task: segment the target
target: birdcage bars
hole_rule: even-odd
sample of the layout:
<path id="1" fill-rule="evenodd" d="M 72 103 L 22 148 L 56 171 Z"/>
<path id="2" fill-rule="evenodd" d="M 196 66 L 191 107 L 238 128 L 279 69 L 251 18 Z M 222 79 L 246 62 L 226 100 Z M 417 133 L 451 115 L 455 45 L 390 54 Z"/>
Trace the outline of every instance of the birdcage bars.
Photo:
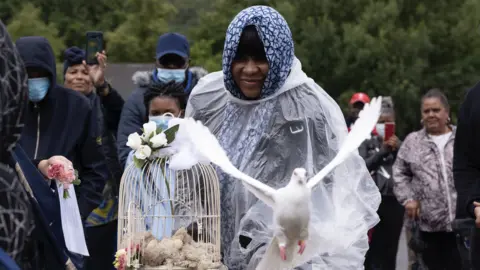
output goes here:
<path id="1" fill-rule="evenodd" d="M 140 169 L 133 164 L 127 167 L 121 181 L 119 197 L 118 230 L 118 249 L 126 249 L 126 261 L 127 265 L 143 269 L 190 269 L 182 265 L 178 260 L 186 259 L 193 254 L 180 254 L 188 243 L 200 249 L 202 246 L 204 253 L 198 255 L 204 263 L 209 262 L 213 266 L 220 264 L 220 195 L 218 179 L 215 169 L 210 165 L 197 164 L 188 170 L 174 171 L 168 168 L 169 158 L 156 158 Z M 178 235 L 183 241 L 178 256 L 173 254 L 174 258 L 169 261 L 165 259 L 159 266 L 160 259 L 152 264 L 151 256 L 145 252 L 150 240 L 175 239 L 177 233 L 183 232 L 183 227 L 188 235 Z"/>

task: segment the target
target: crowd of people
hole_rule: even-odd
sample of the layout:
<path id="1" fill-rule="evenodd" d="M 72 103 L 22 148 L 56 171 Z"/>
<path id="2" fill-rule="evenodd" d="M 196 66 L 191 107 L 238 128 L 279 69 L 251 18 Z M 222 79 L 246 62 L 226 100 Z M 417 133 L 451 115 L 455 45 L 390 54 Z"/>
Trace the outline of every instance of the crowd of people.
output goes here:
<path id="1" fill-rule="evenodd" d="M 140 131 L 145 122 L 154 121 L 161 125 L 173 117 L 192 117 L 203 122 L 217 137 L 233 164 L 243 172 L 276 188 L 285 186 L 294 168 L 303 167 L 310 174 L 318 172 L 333 158 L 370 97 L 364 93 L 355 93 L 350 101 L 348 114 L 344 116 L 335 101 L 303 72 L 300 60 L 295 57 L 294 43 L 288 24 L 278 12 L 267 6 L 254 6 L 241 11 L 233 20 L 227 30 L 221 71 L 210 73 L 200 67 L 190 67 L 190 42 L 180 33 L 166 33 L 159 37 L 155 53 L 155 69 L 132 74 L 136 87 L 125 101 L 112 84 L 106 80 L 107 55 L 105 51 L 97 53 L 97 65 L 88 65 L 85 61 L 85 51 L 77 47 L 68 48 L 63 55 L 63 85 L 58 84 L 54 51 L 45 37 L 21 37 L 13 44 L 4 25 L 0 22 L 0 246 L 0 262 L 8 269 L 113 269 L 114 256 L 117 251 L 119 188 L 124 169 L 132 163 L 132 153 L 127 144 L 129 134 Z M 480 146 L 475 139 L 480 130 L 479 110 L 475 106 L 480 89 L 479 84 L 469 91 L 458 117 L 458 127 L 452 124 L 448 98 L 438 89 L 431 89 L 422 97 L 420 110 L 422 129 L 409 134 L 401 141 L 394 133 L 386 139 L 386 125 L 399 121 L 392 98 L 383 97 L 381 117 L 371 135 L 342 166 L 344 173 L 330 174 L 326 183 L 350 181 L 349 200 L 368 225 L 364 236 L 353 239 L 351 247 L 339 254 L 317 254 L 318 264 L 334 269 L 394 270 L 400 236 L 406 226 L 410 250 L 409 259 L 411 269 L 449 270 L 472 269 L 473 257 L 465 262 L 453 224 L 456 219 L 471 218 L 480 229 L 480 162 L 476 156 Z M 258 206 L 256 198 L 247 192 L 243 185 L 226 174 L 218 172 L 221 189 L 221 238 L 223 263 L 230 269 L 255 269 L 269 241 L 262 238 L 270 222 L 251 209 Z M 72 251 L 62 221 L 58 186 L 48 173 L 49 167 L 59 160 L 75 168 L 82 183 L 74 189 L 89 255 Z M 316 269 L 313 261 L 296 269 Z M 327 186 L 313 196 L 325 196 Z"/>

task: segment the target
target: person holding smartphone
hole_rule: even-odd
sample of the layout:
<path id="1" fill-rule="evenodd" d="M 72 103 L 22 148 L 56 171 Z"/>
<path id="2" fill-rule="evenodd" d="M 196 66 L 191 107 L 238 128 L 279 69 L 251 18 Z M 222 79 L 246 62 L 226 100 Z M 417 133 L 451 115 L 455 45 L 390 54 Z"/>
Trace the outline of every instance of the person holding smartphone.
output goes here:
<path id="1" fill-rule="evenodd" d="M 393 104 L 391 97 L 384 97 L 382 100 L 382 110 L 381 115 L 375 128 L 376 134 L 372 133 L 372 137 L 364 141 L 359 148 L 359 154 L 364 158 L 366 165 L 382 195 L 382 201 L 378 210 L 380 221 L 372 231 L 371 236 L 370 248 L 367 254 L 365 262 L 365 269 L 396 269 L 396 257 L 399 240 L 403 224 L 404 208 L 398 202 L 393 193 L 393 187 L 392 168 L 400 145 L 400 141 L 395 134 L 395 116 Z"/>
<path id="2" fill-rule="evenodd" d="M 102 194 L 103 198 L 102 203 L 89 214 L 85 221 L 85 229 L 87 244 L 90 254 L 85 262 L 85 269 L 112 269 L 112 263 L 116 249 L 118 205 L 118 192 L 123 170 L 118 160 L 117 149 L 115 143 L 118 124 L 124 101 L 117 91 L 105 79 L 105 72 L 107 57 L 105 51 L 93 53 L 97 60 L 98 64 L 88 64 L 87 52 L 77 47 L 71 47 L 64 51 L 64 87 L 69 88 L 85 95 L 90 102 L 93 110 L 92 122 L 97 128 L 96 142 L 102 147 L 104 157 L 108 168 L 108 179 Z"/>
<path id="3" fill-rule="evenodd" d="M 126 145 L 129 135 L 135 132 L 141 133 L 141 130 L 146 112 L 143 102 L 144 94 L 150 87 L 162 87 L 172 81 L 183 85 L 187 99 L 192 89 L 196 86 L 200 79 L 208 73 L 206 70 L 200 67 L 194 67 L 190 66 L 190 46 L 186 37 L 178 33 L 166 33 L 159 37 L 156 48 L 155 56 L 155 68 L 151 71 L 138 71 L 133 74 L 132 79 L 134 83 L 137 87 L 127 99 L 123 108 L 118 128 L 117 142 L 118 154 L 122 167 L 124 167 L 129 153 L 131 149 Z"/>

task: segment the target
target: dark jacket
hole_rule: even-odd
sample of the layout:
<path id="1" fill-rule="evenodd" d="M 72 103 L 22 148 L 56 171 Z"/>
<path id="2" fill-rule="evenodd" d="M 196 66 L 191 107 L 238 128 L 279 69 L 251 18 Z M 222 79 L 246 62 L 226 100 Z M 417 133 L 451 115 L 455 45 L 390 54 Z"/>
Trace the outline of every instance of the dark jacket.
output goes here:
<path id="1" fill-rule="evenodd" d="M 374 135 L 369 139 L 365 140 L 360 146 L 358 150 L 360 155 L 364 158 L 367 168 L 371 174 L 382 196 L 394 196 L 393 191 L 393 185 L 394 185 L 392 173 L 392 167 L 395 161 L 397 151 L 391 151 L 384 147 L 383 146 L 383 141 L 381 137 Z"/>
<path id="2" fill-rule="evenodd" d="M 119 94 L 117 90 L 113 88 L 110 84 L 108 84 L 109 92 L 106 96 L 102 95 L 97 95 L 99 99 L 103 115 L 102 122 L 105 123 L 100 123 L 105 129 L 107 131 L 113 134 L 116 139 L 120 119 L 121 113 L 125 102 L 121 95 Z"/>
<path id="3" fill-rule="evenodd" d="M 118 196 L 118 190 L 123 171 L 123 167 L 120 165 L 117 152 L 116 141 L 116 135 L 117 133 L 119 120 L 124 103 L 123 99 L 115 89 L 108 85 L 109 89 L 109 94 L 105 96 L 94 93 L 93 92 L 87 96 L 91 103 L 93 111 L 94 120 L 97 124 L 97 127 L 101 135 L 101 140 L 96 141 L 101 144 L 109 172 L 109 176 L 107 184 L 105 188 L 104 199 Z"/>
<path id="4" fill-rule="evenodd" d="M 71 160 L 78 171 L 81 184 L 76 189 L 77 198 L 82 219 L 86 218 L 91 211 L 102 202 L 102 191 L 108 176 L 108 170 L 102 154 L 101 146 L 96 143 L 98 131 L 91 121 L 92 108 L 87 98 L 83 95 L 72 90 L 64 88 L 56 84 L 56 70 L 54 54 L 48 41 L 42 37 L 25 37 L 17 40 L 16 45 L 26 67 L 35 67 L 47 70 L 51 79 L 51 86 L 45 98 L 37 103 L 29 102 L 26 109 L 25 124 L 20 142 L 20 144 L 30 158 L 34 160 L 47 159 L 55 155 L 61 155 Z"/>
<path id="5" fill-rule="evenodd" d="M 157 80 L 155 72 L 136 72 L 132 78 L 134 82 L 138 87 L 138 88 L 134 90 L 127 100 L 122 111 L 118 132 L 117 141 L 117 146 L 120 162 L 123 168 L 125 166 L 128 155 L 131 149 L 126 144 L 128 140 L 128 136 L 132 133 L 136 132 L 141 133 L 142 126 L 145 122 L 145 118 L 147 114 L 144 103 L 144 91 L 151 85 L 158 85 L 162 84 Z M 196 67 L 189 68 L 185 90 L 186 93 L 190 93 L 200 78 L 206 75 L 207 71 L 202 68 Z"/>
<path id="6" fill-rule="evenodd" d="M 464 218 L 469 216 L 474 218 L 474 210 L 473 201 L 480 201 L 480 160 L 479 156 L 480 150 L 480 143 L 478 139 L 480 136 L 480 106 L 478 106 L 480 102 L 480 83 L 477 83 L 467 94 L 465 100 L 460 109 L 458 116 L 458 122 L 454 146 L 453 171 L 455 186 L 457 193 L 457 199 L 456 218 Z"/>

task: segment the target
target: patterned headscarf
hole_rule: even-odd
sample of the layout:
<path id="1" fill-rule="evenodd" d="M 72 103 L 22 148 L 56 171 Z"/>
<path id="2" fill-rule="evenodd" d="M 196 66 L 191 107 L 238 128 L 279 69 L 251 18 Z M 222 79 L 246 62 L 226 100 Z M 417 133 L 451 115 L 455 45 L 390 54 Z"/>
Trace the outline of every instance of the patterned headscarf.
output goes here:
<path id="1" fill-rule="evenodd" d="M 231 64 L 236 55 L 240 39 L 244 28 L 250 25 L 254 25 L 264 46 L 266 55 L 269 65 L 269 69 L 268 74 L 263 86 L 260 98 L 264 98 L 270 96 L 283 86 L 289 74 L 294 58 L 294 44 L 291 32 L 286 21 L 277 11 L 270 7 L 266 6 L 252 6 L 240 12 L 233 20 L 230 24 L 227 30 L 223 54 L 223 64 L 224 81 L 226 88 L 233 96 L 243 99 L 244 96 L 234 82 L 231 70 Z"/>
<path id="2" fill-rule="evenodd" d="M 227 31 L 223 57 L 223 70 L 225 87 L 232 95 L 240 99 L 246 99 L 234 82 L 231 71 L 231 65 L 237 51 L 243 29 L 247 26 L 254 25 L 264 46 L 266 56 L 269 66 L 269 70 L 261 92 L 261 99 L 271 96 L 283 86 L 291 70 L 294 58 L 294 46 L 290 30 L 284 18 L 274 9 L 266 6 L 253 6 L 242 11 L 233 19 Z M 260 104 L 250 106 L 229 100 L 226 105 L 224 120 L 217 134 L 221 145 L 226 151 L 229 158 L 237 168 L 244 168 L 248 162 L 252 161 L 254 155 L 261 151 L 258 147 L 263 134 L 267 134 L 272 116 L 278 99 L 274 98 L 269 100 L 262 100 Z M 233 259 L 230 253 L 231 244 L 234 239 L 238 229 L 237 227 L 238 217 L 242 215 L 247 205 L 241 205 L 232 200 L 232 194 L 236 192 L 236 196 L 242 197 L 241 191 L 236 188 L 237 181 L 223 172 L 219 172 L 219 178 L 221 185 L 222 223 L 222 252 L 224 253 L 225 263 L 230 269 L 245 269 L 233 260 L 240 260 L 236 254 Z"/>
<path id="3" fill-rule="evenodd" d="M 11 257 L 17 261 L 21 259 L 24 246 L 30 233 L 33 228 L 29 201 L 26 193 L 19 180 L 16 172 L 9 166 L 11 155 L 10 151 L 14 148 L 22 133 L 24 107 L 27 103 L 27 75 L 23 63 L 19 54 L 15 48 L 5 27 L 0 20 L 0 247 L 8 253 Z"/>

